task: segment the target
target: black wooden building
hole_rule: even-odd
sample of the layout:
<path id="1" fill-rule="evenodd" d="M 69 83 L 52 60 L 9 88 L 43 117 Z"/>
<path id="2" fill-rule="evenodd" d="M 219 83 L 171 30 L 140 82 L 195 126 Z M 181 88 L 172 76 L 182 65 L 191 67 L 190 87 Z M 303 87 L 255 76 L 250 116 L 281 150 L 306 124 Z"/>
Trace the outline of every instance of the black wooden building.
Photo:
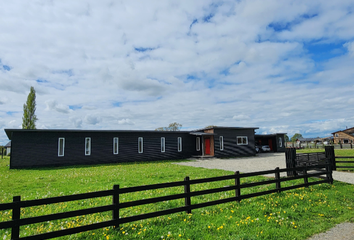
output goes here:
<path id="1" fill-rule="evenodd" d="M 259 146 L 268 145 L 270 148 L 272 152 L 285 152 L 286 147 L 285 144 L 285 134 L 287 133 L 274 133 L 276 134 L 255 135 L 255 144 Z"/>
<path id="2" fill-rule="evenodd" d="M 159 131 L 119 130 L 68 130 L 46 129 L 27 130 L 25 129 L 5 129 L 6 134 L 11 141 L 12 145 L 10 160 L 10 168 L 29 168 L 34 167 L 100 164 L 109 163 L 184 159 L 197 156 L 225 157 L 252 156 L 256 155 L 255 148 L 255 128 L 219 127 L 213 127 L 192 131 Z"/>

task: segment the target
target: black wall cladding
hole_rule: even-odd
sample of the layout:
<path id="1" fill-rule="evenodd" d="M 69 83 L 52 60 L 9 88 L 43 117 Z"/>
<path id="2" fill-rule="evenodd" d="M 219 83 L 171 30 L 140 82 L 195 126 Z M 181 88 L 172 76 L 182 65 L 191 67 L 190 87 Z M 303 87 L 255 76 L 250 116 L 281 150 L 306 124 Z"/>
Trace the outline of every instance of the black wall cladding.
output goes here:
<path id="1" fill-rule="evenodd" d="M 176 132 L 148 131 L 97 131 L 43 130 L 36 131 L 12 131 L 12 148 L 13 150 L 10 161 L 10 168 L 23 168 L 53 166 L 61 166 L 89 164 L 96 164 L 126 162 L 185 159 L 197 154 L 195 137 L 184 131 Z M 58 138 L 65 138 L 65 145 L 64 156 L 58 157 Z M 91 137 L 91 155 L 85 156 L 85 137 Z M 119 154 L 113 154 L 113 137 L 119 137 Z M 138 153 L 138 138 L 143 136 L 143 153 Z M 177 138 L 182 137 L 182 151 L 178 152 Z M 161 152 L 161 137 L 165 137 L 165 152 Z"/>
<path id="2" fill-rule="evenodd" d="M 224 157 L 247 156 L 251 156 L 256 154 L 255 149 L 254 129 L 237 129 L 219 128 L 215 128 L 213 133 L 217 134 L 214 136 L 215 146 L 214 152 L 216 157 L 220 157 L 220 158 Z M 247 136 L 248 140 L 248 145 L 237 145 L 237 138 L 242 136 Z M 224 145 L 224 149 L 220 151 L 220 142 L 218 137 L 223 136 Z"/>

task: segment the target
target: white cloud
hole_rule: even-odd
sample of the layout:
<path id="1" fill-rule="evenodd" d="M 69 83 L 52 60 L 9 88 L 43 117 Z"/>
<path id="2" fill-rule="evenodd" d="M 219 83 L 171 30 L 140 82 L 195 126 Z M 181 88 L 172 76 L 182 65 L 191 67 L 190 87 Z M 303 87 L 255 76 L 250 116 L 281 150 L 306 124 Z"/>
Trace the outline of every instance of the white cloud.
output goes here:
<path id="1" fill-rule="evenodd" d="M 233 119 L 237 121 L 250 119 L 250 117 L 246 115 L 240 114 L 242 115 L 236 115 L 232 117 Z"/>
<path id="2" fill-rule="evenodd" d="M 350 55 L 352 57 L 354 57 L 354 41 L 350 42 L 348 42 L 343 45 L 348 49 L 349 56 Z"/>
<path id="3" fill-rule="evenodd" d="M 134 125 L 134 121 L 133 123 L 130 119 L 120 119 L 122 120 L 118 120 L 118 124 L 125 125 Z"/>
<path id="4" fill-rule="evenodd" d="M 49 111 L 54 110 L 61 113 L 67 113 L 65 114 L 72 112 L 72 111 L 69 107 L 62 104 L 58 104 L 55 100 L 47 100 L 46 102 L 45 100 L 46 106 L 47 106 L 45 110 Z"/>
<path id="5" fill-rule="evenodd" d="M 100 117 L 92 115 L 88 115 L 86 116 L 85 117 L 85 122 L 90 125 L 95 125 L 101 122 L 101 121 Z"/>
<path id="6" fill-rule="evenodd" d="M 281 1 L 277 0 L 229 1 L 125 1 L 118 2 L 104 1 L 50 1 L 24 2 L 15 0 L 7 3 L 7 7 L 0 9 L 2 32 L 0 43 L 0 118 L 4 123 L 4 128 L 21 127 L 22 108 L 32 85 L 37 90 L 37 128 L 117 129 L 117 123 L 121 129 L 154 129 L 176 121 L 182 124 L 185 129 L 196 129 L 210 125 L 250 127 L 261 127 L 260 131 L 271 133 L 275 131 L 294 133 L 299 132 L 309 136 L 325 134 L 354 124 L 351 114 L 354 110 L 352 93 L 354 72 L 353 65 L 354 14 L 349 10 L 354 8 L 353 1 Z M 316 60 L 328 55 L 325 48 L 322 52 L 311 52 L 306 46 L 312 43 L 323 43 L 339 46 L 327 51 L 334 56 L 323 60 Z M 0 143 L 7 142 L 4 132 L 0 137 Z"/>

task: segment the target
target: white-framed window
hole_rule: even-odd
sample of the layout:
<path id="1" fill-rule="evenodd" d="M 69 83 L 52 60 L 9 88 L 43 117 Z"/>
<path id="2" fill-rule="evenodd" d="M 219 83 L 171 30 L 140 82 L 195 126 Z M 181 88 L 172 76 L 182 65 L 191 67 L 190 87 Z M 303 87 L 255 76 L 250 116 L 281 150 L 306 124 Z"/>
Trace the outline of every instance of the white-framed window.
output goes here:
<path id="1" fill-rule="evenodd" d="M 197 137 L 196 140 L 196 151 L 200 151 L 200 137 Z"/>
<path id="2" fill-rule="evenodd" d="M 65 144 L 65 138 L 59 138 L 58 141 L 58 156 L 64 156 Z"/>
<path id="3" fill-rule="evenodd" d="M 85 155 L 91 155 L 91 139 L 90 137 L 86 137 L 85 140 Z"/>
<path id="4" fill-rule="evenodd" d="M 165 152 L 165 137 L 161 137 L 161 152 Z"/>
<path id="5" fill-rule="evenodd" d="M 248 137 L 246 136 L 238 136 L 237 139 L 237 145 L 248 145 Z"/>
<path id="6" fill-rule="evenodd" d="M 338 137 L 338 134 L 336 132 L 335 137 Z"/>
<path id="7" fill-rule="evenodd" d="M 181 152 L 182 150 L 182 137 L 178 137 L 178 152 Z"/>
<path id="8" fill-rule="evenodd" d="M 114 137 L 113 140 L 113 154 L 117 155 L 119 152 L 119 139 L 118 137 Z"/>
<path id="9" fill-rule="evenodd" d="M 139 137 L 138 140 L 138 153 L 143 153 L 143 137 Z"/>
<path id="10" fill-rule="evenodd" d="M 220 145 L 220 149 L 221 151 L 225 149 L 224 148 L 223 136 L 220 136 L 219 139 Z"/>

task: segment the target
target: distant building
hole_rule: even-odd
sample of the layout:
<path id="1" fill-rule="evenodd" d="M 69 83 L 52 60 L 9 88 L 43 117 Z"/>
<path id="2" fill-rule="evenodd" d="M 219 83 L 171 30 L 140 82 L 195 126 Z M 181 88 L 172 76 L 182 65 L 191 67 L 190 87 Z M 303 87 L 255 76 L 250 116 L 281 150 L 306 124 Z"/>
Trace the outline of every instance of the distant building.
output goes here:
<path id="1" fill-rule="evenodd" d="M 10 155 L 11 151 L 11 141 L 7 143 L 4 147 L 6 150 L 6 155 Z"/>
<path id="2" fill-rule="evenodd" d="M 339 144 L 340 143 L 344 144 L 349 143 L 353 143 L 354 139 L 354 127 L 350 128 L 343 130 L 332 133 L 333 137 L 333 140 L 335 144 Z"/>

